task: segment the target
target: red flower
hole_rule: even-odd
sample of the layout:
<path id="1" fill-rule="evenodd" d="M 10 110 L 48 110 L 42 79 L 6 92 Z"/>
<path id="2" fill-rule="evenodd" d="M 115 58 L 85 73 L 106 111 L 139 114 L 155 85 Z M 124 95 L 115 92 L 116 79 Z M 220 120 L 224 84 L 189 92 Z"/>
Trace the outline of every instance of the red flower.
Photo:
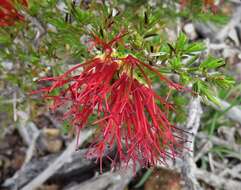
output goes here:
<path id="1" fill-rule="evenodd" d="M 18 12 L 15 7 L 14 2 L 15 1 L 9 0 L 0 0 L 0 26 L 9 26 L 14 25 L 16 21 L 23 21 L 24 19 L 24 17 L 19 13 Z M 27 0 L 19 0 L 18 2 L 24 5 L 25 6 L 27 6 Z"/>
<path id="2" fill-rule="evenodd" d="M 213 13 L 217 12 L 217 6 L 215 5 L 215 1 L 213 0 L 201 0 L 204 7 L 204 10 L 211 9 Z M 192 2 L 192 0 L 180 0 L 181 7 L 182 9 L 186 6 L 188 5 L 186 4 L 191 4 Z M 194 1 L 193 3 L 195 3 Z"/>
<path id="3" fill-rule="evenodd" d="M 131 159 L 134 163 L 138 162 L 143 166 L 156 165 L 158 161 L 165 163 L 167 157 L 174 159 L 177 155 L 177 149 L 182 145 L 175 138 L 175 132 L 176 128 L 168 121 L 167 114 L 167 110 L 174 110 L 174 107 L 163 98 L 155 93 L 151 87 L 151 81 L 145 73 L 146 68 L 159 76 L 161 81 L 165 82 L 169 87 L 180 91 L 184 89 L 182 86 L 173 82 L 162 75 L 155 69 L 131 55 L 121 58 L 115 57 L 113 51 L 113 45 L 119 41 L 125 34 L 124 30 L 110 42 L 106 43 L 95 36 L 95 45 L 99 45 L 103 48 L 104 52 L 102 56 L 94 58 L 82 64 L 77 65 L 62 75 L 57 77 L 43 78 L 42 81 L 48 81 L 52 84 L 33 93 L 45 92 L 45 97 L 53 100 L 52 109 L 55 110 L 58 106 L 69 106 L 69 111 L 65 114 L 65 118 L 71 118 L 72 125 L 76 126 L 77 133 L 89 123 L 90 116 L 96 115 L 96 119 L 92 124 L 98 125 L 95 139 L 86 155 L 91 158 L 95 157 L 99 158 L 102 172 L 102 158 L 107 148 L 113 149 L 117 146 L 117 152 L 114 158 L 107 157 L 114 163 L 118 160 L 124 161 L 127 165 Z M 135 76 L 137 69 L 141 73 L 146 82 L 142 84 Z M 57 88 L 59 91 L 58 95 L 52 96 L 51 92 Z M 77 71 L 78 68 L 83 68 L 82 72 Z M 74 72 L 79 74 L 73 74 Z"/>

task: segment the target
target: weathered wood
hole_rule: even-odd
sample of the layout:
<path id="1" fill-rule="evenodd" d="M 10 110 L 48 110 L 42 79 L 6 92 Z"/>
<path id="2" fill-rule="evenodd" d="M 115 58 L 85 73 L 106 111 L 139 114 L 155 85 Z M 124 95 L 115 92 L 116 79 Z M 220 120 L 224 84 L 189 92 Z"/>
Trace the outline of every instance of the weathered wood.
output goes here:
<path id="1" fill-rule="evenodd" d="M 197 178 L 212 186 L 217 188 L 218 189 L 236 190 L 237 190 L 241 189 L 241 185 L 240 181 L 233 180 L 231 179 L 227 179 L 209 172 L 203 170 L 197 169 L 196 168 L 195 174 Z"/>
<path id="2" fill-rule="evenodd" d="M 195 173 L 196 165 L 194 161 L 194 141 L 193 137 L 195 137 L 198 132 L 199 127 L 200 125 L 200 121 L 202 113 L 203 113 L 200 101 L 200 100 L 199 96 L 198 98 L 194 98 L 190 101 L 189 108 L 189 112 L 187 122 L 185 128 L 189 133 L 193 134 L 193 136 L 191 135 L 187 135 L 188 144 L 187 142 L 186 145 L 187 149 L 183 149 L 182 154 L 182 161 L 179 167 L 181 168 L 181 175 L 184 181 L 184 188 L 182 189 L 193 190 L 200 190 L 201 187 L 200 187 L 196 178 Z"/>
<path id="3" fill-rule="evenodd" d="M 26 165 L 24 169 L 19 171 L 11 178 L 6 180 L 3 186 L 7 188 L 12 190 L 14 189 L 18 189 L 22 187 L 30 181 L 36 177 L 47 167 L 57 158 L 58 158 L 60 154 L 51 154 L 53 155 L 46 156 L 39 159 L 37 159 L 33 160 Z M 72 156 L 68 162 L 67 162 L 59 169 L 56 172 L 50 179 L 58 178 L 58 176 L 65 177 L 69 175 L 74 171 L 78 170 L 82 172 L 84 172 L 89 169 L 93 167 L 93 163 L 89 160 L 85 159 L 84 157 L 86 150 L 79 150 L 81 151 L 76 151 Z"/>
<path id="4" fill-rule="evenodd" d="M 37 160 L 30 161 L 25 167 L 20 170 L 11 178 L 6 180 L 3 186 L 11 190 L 20 189 L 26 185 L 25 189 L 33 189 L 39 186 L 47 180 L 52 178 L 53 180 L 57 176 L 67 176 L 74 171 L 79 170 L 84 172 L 88 168 L 94 167 L 91 161 L 85 159 L 85 154 L 86 150 L 75 151 L 75 145 L 76 141 L 74 140 L 62 154 L 56 154 L 44 157 Z M 86 139 L 90 134 L 84 134 L 87 136 L 82 138 L 82 140 Z M 41 177 L 41 180 L 37 180 L 40 175 L 45 177 Z M 27 183 L 31 183 L 30 185 Z"/>
<path id="5" fill-rule="evenodd" d="M 85 182 L 80 184 L 76 184 L 69 186 L 63 189 L 66 190 L 123 190 L 129 183 L 135 174 L 135 173 L 131 164 L 126 168 L 124 166 L 123 168 L 115 172 L 108 172 L 93 178 Z M 140 168 L 138 165 L 136 169 L 138 171 Z"/>

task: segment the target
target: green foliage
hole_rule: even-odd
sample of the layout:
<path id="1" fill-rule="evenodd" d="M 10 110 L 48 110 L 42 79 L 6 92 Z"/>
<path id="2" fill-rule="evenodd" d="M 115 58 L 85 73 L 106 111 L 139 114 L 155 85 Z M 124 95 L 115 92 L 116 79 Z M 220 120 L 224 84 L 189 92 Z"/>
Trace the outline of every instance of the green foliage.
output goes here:
<path id="1" fill-rule="evenodd" d="M 217 70 L 226 63 L 221 59 L 209 56 L 204 60 L 202 62 L 202 56 L 201 52 L 205 49 L 205 45 L 199 42 L 189 43 L 187 37 L 182 33 L 181 33 L 175 43 L 171 44 L 168 43 L 162 47 L 160 52 L 156 54 L 157 60 L 166 64 L 160 65 L 165 68 L 165 72 L 178 74 L 181 82 L 187 85 L 193 85 L 193 92 L 201 96 L 206 103 L 208 99 L 218 105 L 218 101 L 213 92 L 213 87 L 228 88 L 234 84 L 234 80 L 230 77 L 226 76 Z M 160 71 L 164 71 L 161 68 Z"/>
<path id="2" fill-rule="evenodd" d="M 229 149 L 225 147 L 219 146 L 215 146 L 217 147 L 214 147 L 209 151 L 215 153 L 222 159 L 224 159 L 226 157 L 237 158 L 235 159 L 241 160 L 241 155 L 232 150 Z"/>
<path id="3" fill-rule="evenodd" d="M 213 69 L 217 68 L 225 64 L 223 60 L 221 59 L 217 59 L 213 57 L 210 56 L 200 64 L 200 68 L 204 70 Z"/>
<path id="4" fill-rule="evenodd" d="M 205 50 L 204 44 L 200 42 L 189 42 L 188 38 L 181 32 L 175 42 L 168 42 L 166 33 L 164 29 L 168 27 L 175 27 L 177 18 L 189 19 L 208 20 L 214 21 L 220 23 L 224 20 L 219 14 L 203 13 L 197 3 L 192 7 L 188 7 L 181 11 L 177 9 L 177 1 L 160 1 L 156 6 L 152 6 L 143 1 L 116 0 L 109 4 L 103 4 L 93 1 L 85 6 L 83 4 L 75 5 L 67 0 L 60 2 L 56 0 L 34 0 L 30 2 L 28 9 L 24 8 L 24 10 L 32 19 L 26 18 L 25 23 L 20 23 L 13 27 L 0 28 L 0 61 L 6 61 L 10 60 L 14 63 L 14 67 L 10 72 L 1 67 L 0 72 L 7 81 L 20 87 L 23 91 L 28 92 L 36 87 L 33 80 L 44 76 L 61 74 L 65 68 L 89 58 L 102 53 L 98 48 L 93 51 L 89 52 L 88 47 L 89 39 L 93 38 L 93 33 L 108 42 L 118 33 L 124 28 L 128 33 L 123 37 L 122 42 L 115 47 L 118 56 L 124 56 L 128 53 L 134 55 L 144 62 L 154 66 L 163 74 L 178 76 L 178 81 L 184 85 L 192 87 L 193 95 L 198 95 L 202 96 L 204 100 L 209 100 L 217 104 L 218 103 L 214 93 L 216 87 L 227 88 L 234 84 L 233 79 L 222 74 L 219 69 L 224 66 L 224 61 L 210 56 L 203 60 L 203 50 Z M 183 121 L 185 117 L 185 112 L 183 109 L 183 104 L 188 101 L 186 97 L 182 98 L 175 92 L 169 98 L 176 106 L 180 113 L 176 115 L 173 119 L 179 121 Z M 34 19 L 38 20 L 40 25 L 46 30 L 38 40 L 38 46 L 35 45 L 35 39 L 37 35 L 36 28 L 36 23 L 32 23 Z M 169 93 L 167 87 L 163 87 L 158 93 L 163 94 Z M 157 83 L 160 81 L 153 76 L 153 81 Z M 61 5 L 65 9 L 60 9 Z"/>
<path id="5" fill-rule="evenodd" d="M 218 97 L 229 102 L 230 102 L 230 106 L 222 111 L 218 111 L 213 109 L 210 109 L 204 113 L 204 118 L 203 120 L 205 121 L 202 125 L 203 130 L 210 136 L 213 136 L 217 131 L 220 127 L 231 126 L 235 125 L 234 124 L 234 123 L 225 117 L 225 113 L 226 113 L 232 108 L 235 106 L 236 106 L 240 105 L 241 101 L 240 97 L 241 95 L 241 86 L 240 84 L 235 86 L 231 89 L 223 89 L 225 88 L 220 89 L 219 94 L 218 92 Z"/>
<path id="6" fill-rule="evenodd" d="M 11 123 L 12 117 L 11 117 L 13 113 L 13 107 L 11 102 L 7 102 L 4 98 L 5 97 L 0 97 L 0 115 L 5 118 L 1 118 L 0 123 L 1 124 L 0 135 L 0 137 L 2 133 L 1 133 L 3 129 L 9 125 Z"/>

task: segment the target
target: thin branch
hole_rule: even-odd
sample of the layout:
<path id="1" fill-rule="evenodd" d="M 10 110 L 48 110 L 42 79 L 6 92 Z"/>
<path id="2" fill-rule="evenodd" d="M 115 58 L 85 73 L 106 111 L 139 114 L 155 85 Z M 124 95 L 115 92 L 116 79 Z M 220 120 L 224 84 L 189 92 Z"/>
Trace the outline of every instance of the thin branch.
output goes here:
<path id="1" fill-rule="evenodd" d="M 189 131 L 188 132 L 193 134 L 193 136 L 189 135 L 187 140 L 192 143 L 187 143 L 187 147 L 188 151 L 183 151 L 182 157 L 181 170 L 181 175 L 183 178 L 185 183 L 184 185 L 184 189 L 193 190 L 200 190 L 200 187 L 196 178 L 195 173 L 196 166 L 194 160 L 193 154 L 194 150 L 194 141 L 193 137 L 195 137 L 198 131 L 200 124 L 200 119 L 202 114 L 202 110 L 200 102 L 200 98 L 199 97 L 197 98 L 193 98 L 190 103 L 189 108 L 189 113 L 187 122 L 185 130 Z"/>
<path id="2" fill-rule="evenodd" d="M 22 13 L 26 19 L 30 21 L 30 23 L 34 26 L 36 26 L 36 30 L 37 30 L 33 43 L 34 48 L 37 49 L 38 49 L 40 42 L 42 38 L 46 33 L 47 32 L 44 26 L 37 18 L 30 15 L 27 12 L 23 11 L 22 12 Z"/>
<path id="3" fill-rule="evenodd" d="M 220 176 L 218 176 L 214 174 L 203 170 L 197 169 L 196 168 L 195 174 L 197 178 L 214 187 L 218 189 L 222 189 L 235 190 L 241 189 L 241 182 L 235 181 L 237 180 L 232 180 L 224 178 Z"/>
<path id="4" fill-rule="evenodd" d="M 102 189 L 109 190 L 121 190 L 125 189 L 125 188 L 133 177 L 134 177 L 135 173 L 133 171 L 133 164 L 129 163 L 128 168 L 123 167 L 119 170 L 114 172 L 108 172 L 98 176 L 86 182 L 77 185 L 71 186 L 73 187 L 68 187 L 65 189 L 63 190 L 104 190 Z M 138 171 L 140 168 L 138 165 L 136 169 Z"/>
<path id="5" fill-rule="evenodd" d="M 210 141 L 215 145 L 224 146 L 231 149 L 240 154 L 241 154 L 241 146 L 237 144 L 231 143 L 227 141 L 226 141 L 214 136 L 210 137 L 204 133 L 202 132 L 198 133 L 197 136 L 198 138 L 204 140 L 204 138 L 207 142 L 208 140 Z"/>
<path id="6" fill-rule="evenodd" d="M 241 6 L 237 6 L 237 8 L 232 17 L 232 18 L 228 24 L 221 30 L 219 32 L 216 36 L 216 40 L 224 41 L 224 40 L 229 34 L 230 30 L 234 28 L 234 27 L 240 23 L 241 13 Z"/>
<path id="7" fill-rule="evenodd" d="M 220 106 L 217 106 L 217 105 L 210 102 L 211 106 L 215 109 L 219 111 L 226 111 L 226 113 L 224 113 L 228 116 L 227 117 L 235 121 L 240 123 L 241 125 L 241 109 L 236 106 L 233 106 L 227 102 L 223 100 L 219 100 L 219 102 Z"/>

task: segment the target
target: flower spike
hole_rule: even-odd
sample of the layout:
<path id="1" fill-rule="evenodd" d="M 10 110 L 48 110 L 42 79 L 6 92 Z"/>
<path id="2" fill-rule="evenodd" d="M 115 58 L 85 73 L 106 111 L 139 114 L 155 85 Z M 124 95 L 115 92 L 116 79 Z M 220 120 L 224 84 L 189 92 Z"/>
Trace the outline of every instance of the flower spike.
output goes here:
<path id="1" fill-rule="evenodd" d="M 164 76 L 157 70 L 149 65 L 131 55 L 127 55 L 120 58 L 113 55 L 113 45 L 119 42 L 126 33 L 123 29 L 114 39 L 106 43 L 96 36 L 94 36 L 95 44 L 102 47 L 104 52 L 103 56 L 98 56 L 83 63 L 75 66 L 60 76 L 43 78 L 41 81 L 48 81 L 51 85 L 43 88 L 35 93 L 43 92 L 45 97 L 53 100 L 52 109 L 54 110 L 61 106 L 66 106 L 69 110 L 64 114 L 64 118 L 69 119 L 72 125 L 76 127 L 77 135 L 89 122 L 93 125 L 97 125 L 96 134 L 87 154 L 87 158 L 97 157 L 100 162 L 100 169 L 102 172 L 102 159 L 107 149 L 116 150 L 116 154 L 112 157 L 108 156 L 111 161 L 113 166 L 119 161 L 125 162 L 127 166 L 132 159 L 133 163 L 138 163 L 145 167 L 156 165 L 159 162 L 166 163 L 167 159 L 175 159 L 178 154 L 178 149 L 182 147 L 182 143 L 180 143 L 180 137 L 176 138 L 178 131 L 170 122 L 166 113 L 168 110 L 173 111 L 174 107 L 164 98 L 155 93 L 151 87 L 152 83 L 145 71 L 146 69 L 156 74 L 167 86 L 179 91 L 183 91 L 184 87 L 179 84 L 173 82 Z M 146 83 L 145 85 L 135 77 L 135 73 L 138 69 L 141 73 Z M 58 94 L 54 96 L 50 94 L 58 88 Z M 90 122 L 90 118 L 93 114 L 97 118 Z M 83 72 L 76 72 L 79 67 L 83 68 Z"/>

